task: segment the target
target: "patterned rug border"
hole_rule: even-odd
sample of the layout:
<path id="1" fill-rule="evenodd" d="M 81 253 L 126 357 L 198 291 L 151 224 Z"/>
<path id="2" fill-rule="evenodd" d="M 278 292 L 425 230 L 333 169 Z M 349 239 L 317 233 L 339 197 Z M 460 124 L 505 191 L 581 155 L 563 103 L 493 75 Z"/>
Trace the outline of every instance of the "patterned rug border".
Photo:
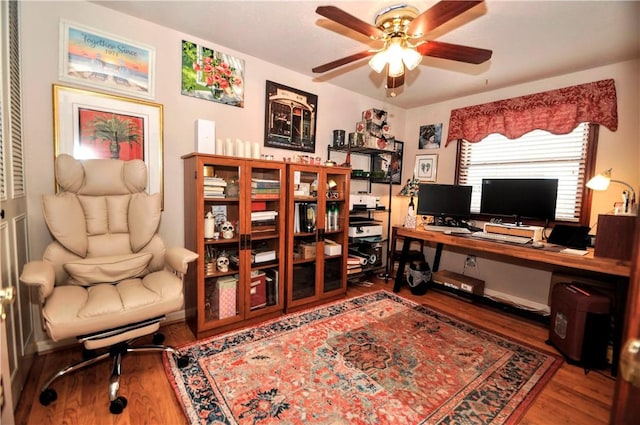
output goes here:
<path id="1" fill-rule="evenodd" d="M 419 311 L 447 324 L 484 338 L 491 338 L 493 342 L 509 350 L 514 350 L 514 347 L 522 347 L 553 359 L 552 363 L 509 416 L 504 425 L 517 424 L 540 393 L 564 363 L 564 358 L 558 354 L 535 347 L 528 343 L 514 339 L 499 332 L 471 322 L 427 304 L 419 303 L 383 289 L 366 294 L 337 300 L 332 302 L 276 317 L 254 325 L 222 333 L 184 344 L 175 348 L 182 354 L 190 354 L 193 360 L 193 354 L 188 352 L 198 348 L 200 356 L 212 355 L 247 342 L 245 336 L 255 332 L 251 341 L 256 341 L 273 336 L 284 331 L 291 331 L 319 320 L 323 320 L 383 299 L 389 299 Z M 187 419 L 190 417 L 187 407 L 178 396 L 179 387 L 172 369 L 178 369 L 174 357 L 165 352 L 163 356 L 164 369 L 180 405 Z M 273 328 L 273 326 L 280 322 L 280 326 Z"/>

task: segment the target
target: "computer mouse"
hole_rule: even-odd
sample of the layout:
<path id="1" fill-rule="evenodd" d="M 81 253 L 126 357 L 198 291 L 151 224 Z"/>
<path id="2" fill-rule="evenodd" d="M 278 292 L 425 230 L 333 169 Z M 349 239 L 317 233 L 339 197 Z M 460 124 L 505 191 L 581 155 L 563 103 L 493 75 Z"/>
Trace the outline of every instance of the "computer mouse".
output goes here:
<path id="1" fill-rule="evenodd" d="M 543 248 L 544 246 L 545 245 L 541 242 L 536 242 L 538 241 L 532 243 L 532 245 L 533 248 Z"/>

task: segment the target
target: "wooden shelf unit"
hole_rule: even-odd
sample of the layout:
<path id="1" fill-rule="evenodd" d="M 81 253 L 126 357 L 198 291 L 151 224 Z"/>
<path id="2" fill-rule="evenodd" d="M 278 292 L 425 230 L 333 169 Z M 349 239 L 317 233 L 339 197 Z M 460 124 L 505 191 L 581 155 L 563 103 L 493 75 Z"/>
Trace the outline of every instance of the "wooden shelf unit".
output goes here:
<path id="1" fill-rule="evenodd" d="M 350 169 L 341 167 L 319 166 L 300 164 L 287 164 L 287 236 L 286 311 L 292 311 L 345 296 L 347 287 L 346 272 L 348 245 L 348 198 L 350 187 Z M 341 253 L 336 255 L 325 255 L 325 238 L 341 245 Z M 307 227 L 304 217 L 307 208 L 314 209 L 312 223 Z M 337 211 L 336 225 L 332 227 L 328 221 L 328 216 Z M 309 187 L 311 196 L 299 192 L 300 186 Z M 301 244 L 306 246 L 303 251 Z"/>
<path id="2" fill-rule="evenodd" d="M 192 153 L 182 157 L 184 162 L 185 246 L 199 254 L 196 267 L 190 268 L 186 279 L 185 298 L 188 323 L 197 338 L 217 333 L 280 315 L 284 310 L 285 299 L 283 278 L 285 269 L 285 241 L 282 235 L 286 233 L 285 225 L 286 165 L 279 161 L 254 160 L 214 155 Z M 216 221 L 230 221 L 235 227 L 232 238 L 225 239 L 221 233 L 218 239 L 205 239 L 204 230 L 205 214 L 213 208 L 217 212 Z M 207 197 L 204 192 L 205 182 L 204 167 L 213 168 L 213 174 L 226 182 L 224 197 Z M 276 212 L 273 227 L 269 226 L 267 230 L 254 226 L 251 217 L 252 207 Z M 270 180 L 282 182 L 274 194 L 258 195 L 252 192 L 252 179 Z M 206 267 L 224 252 L 231 258 L 237 258 L 237 265 L 230 264 L 229 272 L 220 272 L 215 265 Z M 275 251 L 276 259 L 252 264 L 252 252 L 257 250 Z M 257 201 L 263 206 L 255 206 Z"/>

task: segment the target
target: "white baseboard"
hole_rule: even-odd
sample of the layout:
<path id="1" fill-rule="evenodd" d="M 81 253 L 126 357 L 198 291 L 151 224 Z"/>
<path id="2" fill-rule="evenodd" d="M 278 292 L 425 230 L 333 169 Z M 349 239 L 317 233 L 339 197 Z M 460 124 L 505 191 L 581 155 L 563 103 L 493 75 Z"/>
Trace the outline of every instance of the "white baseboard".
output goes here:
<path id="1" fill-rule="evenodd" d="M 550 315 L 550 309 L 549 305 L 537 303 L 530 300 L 517 297 L 512 295 L 489 289 L 485 289 L 484 293 L 486 297 L 490 298 L 497 301 L 505 301 L 509 304 L 528 310 L 536 312 L 540 312 L 546 315 Z"/>

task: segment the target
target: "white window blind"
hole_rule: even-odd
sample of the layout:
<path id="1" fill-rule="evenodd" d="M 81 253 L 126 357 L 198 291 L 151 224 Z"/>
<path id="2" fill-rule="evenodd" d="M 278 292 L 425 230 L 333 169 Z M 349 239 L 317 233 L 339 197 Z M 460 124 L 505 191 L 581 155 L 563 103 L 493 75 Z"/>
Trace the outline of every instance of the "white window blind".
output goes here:
<path id="1" fill-rule="evenodd" d="M 9 53 L 9 85 L 10 127 L 7 135 L 10 139 L 11 144 L 12 186 L 12 197 L 25 196 L 25 182 L 23 148 L 22 115 L 21 69 L 19 27 L 18 2 L 11 1 L 9 4 Z"/>
<path id="2" fill-rule="evenodd" d="M 571 221 L 579 221 L 584 178 L 589 128 L 589 123 L 581 123 L 569 134 L 557 135 L 541 130 L 535 130 L 517 139 L 510 139 L 498 134 L 492 134 L 477 143 L 462 142 L 460 150 L 458 184 L 473 186 L 471 208 L 472 213 L 480 213 L 481 184 L 483 178 L 559 178 L 556 211 L 556 220 Z"/>

